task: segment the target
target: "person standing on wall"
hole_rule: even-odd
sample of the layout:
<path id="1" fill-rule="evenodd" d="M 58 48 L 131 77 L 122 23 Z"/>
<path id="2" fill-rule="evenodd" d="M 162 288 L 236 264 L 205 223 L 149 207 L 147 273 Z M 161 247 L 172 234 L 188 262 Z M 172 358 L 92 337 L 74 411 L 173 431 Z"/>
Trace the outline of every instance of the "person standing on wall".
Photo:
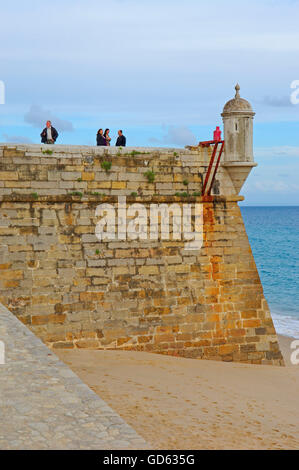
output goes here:
<path id="1" fill-rule="evenodd" d="M 107 128 L 106 130 L 105 128 L 104 137 L 106 140 L 106 146 L 110 146 L 111 137 L 109 135 L 110 129 Z"/>
<path id="2" fill-rule="evenodd" d="M 126 138 L 123 134 L 122 130 L 119 130 L 118 133 L 118 137 L 116 142 L 116 146 L 118 146 L 125 147 L 126 145 Z"/>
<path id="3" fill-rule="evenodd" d="M 99 129 L 97 133 L 97 139 L 96 137 L 97 142 L 97 146 L 106 146 L 106 140 L 103 134 L 103 129 Z"/>
<path id="4" fill-rule="evenodd" d="M 46 124 L 46 126 L 40 135 L 41 137 L 41 142 L 45 144 L 54 144 L 56 141 L 59 135 L 57 131 L 52 125 L 51 121 L 48 120 Z"/>

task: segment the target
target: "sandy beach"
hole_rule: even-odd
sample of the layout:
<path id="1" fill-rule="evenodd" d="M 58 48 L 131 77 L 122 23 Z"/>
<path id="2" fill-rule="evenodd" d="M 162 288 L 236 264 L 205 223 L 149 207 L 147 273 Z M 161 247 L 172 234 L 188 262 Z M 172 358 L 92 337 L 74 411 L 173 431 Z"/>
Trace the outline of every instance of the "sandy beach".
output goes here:
<path id="1" fill-rule="evenodd" d="M 295 449 L 299 447 L 299 411 L 298 402 L 299 380 L 299 368 L 291 365 L 288 359 L 290 338 L 280 337 L 280 343 L 287 363 L 286 367 L 280 367 L 227 363 L 180 358 L 139 352 L 82 350 L 57 350 L 59 357 L 71 367 L 78 375 L 88 385 L 115 410 L 142 436 L 156 449 Z"/>

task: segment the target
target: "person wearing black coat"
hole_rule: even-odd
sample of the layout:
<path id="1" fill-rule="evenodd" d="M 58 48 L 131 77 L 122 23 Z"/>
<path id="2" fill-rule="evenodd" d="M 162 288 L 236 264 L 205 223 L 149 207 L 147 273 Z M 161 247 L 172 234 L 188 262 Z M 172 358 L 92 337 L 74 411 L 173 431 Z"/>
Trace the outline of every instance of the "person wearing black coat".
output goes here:
<path id="1" fill-rule="evenodd" d="M 118 146 L 125 147 L 126 145 L 126 137 L 123 135 L 122 130 L 119 130 L 118 133 L 118 137 L 116 142 L 116 146 Z"/>
<path id="2" fill-rule="evenodd" d="M 97 133 L 97 139 L 96 137 L 97 142 L 97 146 L 106 146 L 107 144 L 106 140 L 103 134 L 103 129 L 99 129 Z"/>
<path id="3" fill-rule="evenodd" d="M 46 125 L 46 129 L 45 127 L 40 135 L 41 137 L 41 142 L 45 144 L 54 144 L 56 141 L 59 135 L 57 131 L 54 127 L 52 127 L 51 121 L 47 121 Z"/>

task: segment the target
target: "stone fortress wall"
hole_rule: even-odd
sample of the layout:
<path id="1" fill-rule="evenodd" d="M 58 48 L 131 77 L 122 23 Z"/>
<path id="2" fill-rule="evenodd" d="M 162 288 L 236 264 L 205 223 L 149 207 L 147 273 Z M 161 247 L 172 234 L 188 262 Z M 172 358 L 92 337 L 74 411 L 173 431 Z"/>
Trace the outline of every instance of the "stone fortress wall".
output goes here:
<path id="1" fill-rule="evenodd" d="M 199 358 L 279 365 L 283 363 L 275 331 L 251 250 L 238 204 L 240 190 L 254 164 L 247 135 L 250 130 L 250 110 L 226 110 L 235 121 L 246 119 L 246 156 L 232 159 L 228 146 L 217 176 L 211 196 L 200 196 L 210 157 L 210 150 L 199 147 L 190 149 L 108 148 L 0 144 L 0 301 L 47 344 L 54 348 L 130 349 Z M 203 247 L 197 251 L 186 250 L 184 240 L 117 240 L 100 242 L 95 235 L 97 205 L 102 203 L 117 204 L 117 197 L 126 195 L 128 207 L 139 202 L 149 210 L 150 204 L 203 204 Z M 230 122 L 225 132 L 236 132 L 235 139 L 243 139 L 245 131 Z M 236 156 L 239 147 L 230 134 L 228 138 Z M 150 183 L 145 174 L 150 169 L 156 178 Z M 103 167 L 108 160 L 112 167 L 107 171 Z"/>

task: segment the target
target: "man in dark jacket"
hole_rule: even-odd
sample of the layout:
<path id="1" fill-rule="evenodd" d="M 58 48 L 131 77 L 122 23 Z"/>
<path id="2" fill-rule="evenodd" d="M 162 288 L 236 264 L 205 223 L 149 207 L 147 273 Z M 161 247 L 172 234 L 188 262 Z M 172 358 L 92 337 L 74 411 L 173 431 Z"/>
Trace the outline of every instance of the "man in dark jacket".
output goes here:
<path id="1" fill-rule="evenodd" d="M 97 146 L 106 146 L 107 144 L 106 140 L 103 134 L 103 129 L 99 129 L 97 135 Z"/>
<path id="2" fill-rule="evenodd" d="M 118 133 L 118 137 L 116 142 L 116 146 L 118 146 L 125 147 L 126 145 L 126 137 L 123 135 L 122 130 L 119 130 Z"/>
<path id="3" fill-rule="evenodd" d="M 51 125 L 51 121 L 47 121 L 46 126 L 46 127 L 42 132 L 40 135 L 41 137 L 41 142 L 45 144 L 53 144 L 55 143 L 58 136 L 59 135 L 56 129 Z"/>

